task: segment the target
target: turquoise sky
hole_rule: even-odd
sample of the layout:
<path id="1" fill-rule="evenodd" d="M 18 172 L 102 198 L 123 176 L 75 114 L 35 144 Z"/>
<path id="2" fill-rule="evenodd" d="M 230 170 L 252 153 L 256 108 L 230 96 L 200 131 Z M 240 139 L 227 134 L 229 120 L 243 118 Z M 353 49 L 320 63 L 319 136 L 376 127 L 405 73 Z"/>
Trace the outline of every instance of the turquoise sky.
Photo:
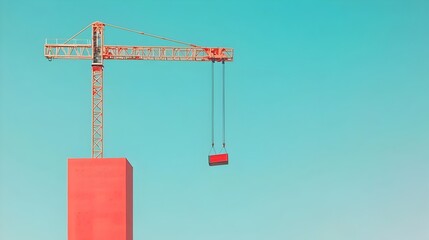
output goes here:
<path id="1" fill-rule="evenodd" d="M 0 240 L 40 239 L 47 240 L 66 239 L 67 235 L 67 159 L 71 157 L 90 157 L 91 99 L 90 61 L 46 60 L 43 56 L 44 38 L 67 38 L 94 21 L 101 21 L 206 46 L 225 46 L 235 48 L 235 61 L 226 65 L 227 89 L 227 141 L 231 164 L 223 167 L 208 167 L 207 160 L 210 144 L 210 63 L 179 62 L 105 61 L 105 157 L 127 157 L 134 167 L 134 239 L 160 240 L 211 239 L 279 240 L 429 240 L 429 0 L 408 0 L 196 1 L 55 1 L 0 0 Z M 126 32 L 106 28 L 105 44 L 165 45 L 169 43 Z M 86 32 L 79 38 L 90 38 L 90 33 Z M 216 65 L 218 77 L 221 69 Z"/>

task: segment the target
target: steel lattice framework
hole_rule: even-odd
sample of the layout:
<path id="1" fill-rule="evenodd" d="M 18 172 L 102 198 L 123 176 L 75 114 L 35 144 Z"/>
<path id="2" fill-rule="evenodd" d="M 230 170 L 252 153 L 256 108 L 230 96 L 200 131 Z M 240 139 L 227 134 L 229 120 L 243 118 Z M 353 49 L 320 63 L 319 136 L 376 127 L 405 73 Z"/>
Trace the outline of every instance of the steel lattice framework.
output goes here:
<path id="1" fill-rule="evenodd" d="M 92 66 L 92 91 L 93 89 L 92 96 L 92 158 L 103 158 L 103 66 L 99 66 L 95 65 L 96 66 Z"/>
<path id="2" fill-rule="evenodd" d="M 174 40 L 107 24 L 100 22 L 95 22 L 82 30 L 64 43 L 57 43 L 51 44 L 46 42 L 44 46 L 44 55 L 48 60 L 59 59 L 92 60 L 92 158 L 103 158 L 104 149 L 103 148 L 103 83 L 103 60 L 142 60 L 165 61 L 199 61 L 222 62 L 228 62 L 233 61 L 233 49 L 220 47 L 200 47 L 193 44 L 189 44 Z M 151 46 L 134 46 L 104 45 L 104 29 L 105 25 L 169 41 L 189 45 L 189 47 Z M 73 38 L 91 26 L 92 30 L 92 42 L 87 44 L 68 43 Z"/>
<path id="3" fill-rule="evenodd" d="M 149 47 L 145 46 L 112 46 L 108 45 L 103 47 L 102 55 L 104 60 L 147 60 L 170 61 L 233 61 L 233 49 L 229 48 L 212 48 L 190 47 L 179 47 L 157 46 L 153 46 Z M 92 51 L 92 45 L 88 44 L 45 44 L 45 57 L 49 59 L 74 59 L 91 60 L 93 56 Z"/>

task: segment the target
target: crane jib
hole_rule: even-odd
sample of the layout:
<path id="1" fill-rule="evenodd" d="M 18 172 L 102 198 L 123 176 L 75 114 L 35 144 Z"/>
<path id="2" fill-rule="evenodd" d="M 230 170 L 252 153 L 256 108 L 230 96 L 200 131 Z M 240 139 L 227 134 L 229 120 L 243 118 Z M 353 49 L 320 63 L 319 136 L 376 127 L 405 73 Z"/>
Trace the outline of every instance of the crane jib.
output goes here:
<path id="1" fill-rule="evenodd" d="M 229 48 L 211 48 L 175 47 L 153 46 L 115 46 L 105 45 L 99 53 L 93 55 L 93 48 L 91 44 L 45 44 L 44 49 L 44 54 L 47 59 L 69 59 L 92 60 L 94 57 L 99 59 L 93 63 L 101 63 L 99 54 L 101 54 L 103 60 L 140 60 L 163 61 L 206 61 L 229 62 L 233 61 L 233 49 Z"/>

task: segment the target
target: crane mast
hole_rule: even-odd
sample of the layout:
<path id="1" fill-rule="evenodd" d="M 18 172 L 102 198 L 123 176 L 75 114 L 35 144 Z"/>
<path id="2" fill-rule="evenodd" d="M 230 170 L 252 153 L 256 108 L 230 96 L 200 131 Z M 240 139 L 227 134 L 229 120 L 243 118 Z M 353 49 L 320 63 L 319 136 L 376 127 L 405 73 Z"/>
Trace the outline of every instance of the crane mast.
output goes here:
<path id="1" fill-rule="evenodd" d="M 104 153 L 103 128 L 103 67 L 104 69 L 103 62 L 102 53 L 104 41 L 104 24 L 98 22 L 92 23 L 92 50 L 93 54 L 92 59 L 92 129 L 91 135 L 92 141 L 92 158 L 103 158 Z"/>
<path id="2" fill-rule="evenodd" d="M 221 62 L 223 63 L 233 61 L 233 49 L 220 47 L 200 47 L 193 44 L 189 44 L 174 40 L 158 36 L 103 23 L 97 21 L 88 26 L 75 35 L 64 43 L 57 43 L 51 44 L 46 41 L 44 48 L 44 55 L 48 60 L 59 59 L 92 60 L 92 128 L 91 132 L 92 144 L 92 158 L 103 158 L 104 153 L 103 124 L 103 60 L 141 60 L 164 61 L 202 61 Z M 189 47 L 155 46 L 135 46 L 113 45 L 104 45 L 104 29 L 106 25 L 117 28 L 173 42 L 189 45 Z M 92 29 L 92 38 L 90 44 L 68 43 L 75 37 L 89 27 Z"/>

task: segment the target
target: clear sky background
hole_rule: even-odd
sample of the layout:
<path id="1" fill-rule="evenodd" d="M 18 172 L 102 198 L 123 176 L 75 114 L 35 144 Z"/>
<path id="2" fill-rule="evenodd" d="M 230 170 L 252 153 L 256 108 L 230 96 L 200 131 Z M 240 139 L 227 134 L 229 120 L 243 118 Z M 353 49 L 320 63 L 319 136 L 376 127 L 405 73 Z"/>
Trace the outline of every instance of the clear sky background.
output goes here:
<path id="1" fill-rule="evenodd" d="M 105 61 L 105 157 L 127 157 L 134 167 L 134 239 L 161 240 L 210 239 L 373 240 L 428 240 L 429 234 L 429 0 L 362 0 L 350 1 L 328 0 L 276 1 L 165 1 L 48 1 L 0 0 L 0 240 L 42 239 L 47 240 L 67 239 L 67 159 L 71 157 L 90 157 L 91 101 L 91 73 L 89 61 L 56 60 L 49 62 L 42 56 L 45 38 L 67 38 L 94 21 L 101 21 L 206 46 L 222 46 L 235 48 L 235 61 L 226 65 L 227 89 L 227 142 L 230 155 L 230 166 L 208 167 L 207 160 L 210 144 L 210 63 L 180 62 Z M 169 43 L 122 31 L 106 28 L 105 44 L 165 45 Z M 90 32 L 86 32 L 79 38 L 90 38 Z M 217 77 L 221 68 L 216 65 Z"/>

